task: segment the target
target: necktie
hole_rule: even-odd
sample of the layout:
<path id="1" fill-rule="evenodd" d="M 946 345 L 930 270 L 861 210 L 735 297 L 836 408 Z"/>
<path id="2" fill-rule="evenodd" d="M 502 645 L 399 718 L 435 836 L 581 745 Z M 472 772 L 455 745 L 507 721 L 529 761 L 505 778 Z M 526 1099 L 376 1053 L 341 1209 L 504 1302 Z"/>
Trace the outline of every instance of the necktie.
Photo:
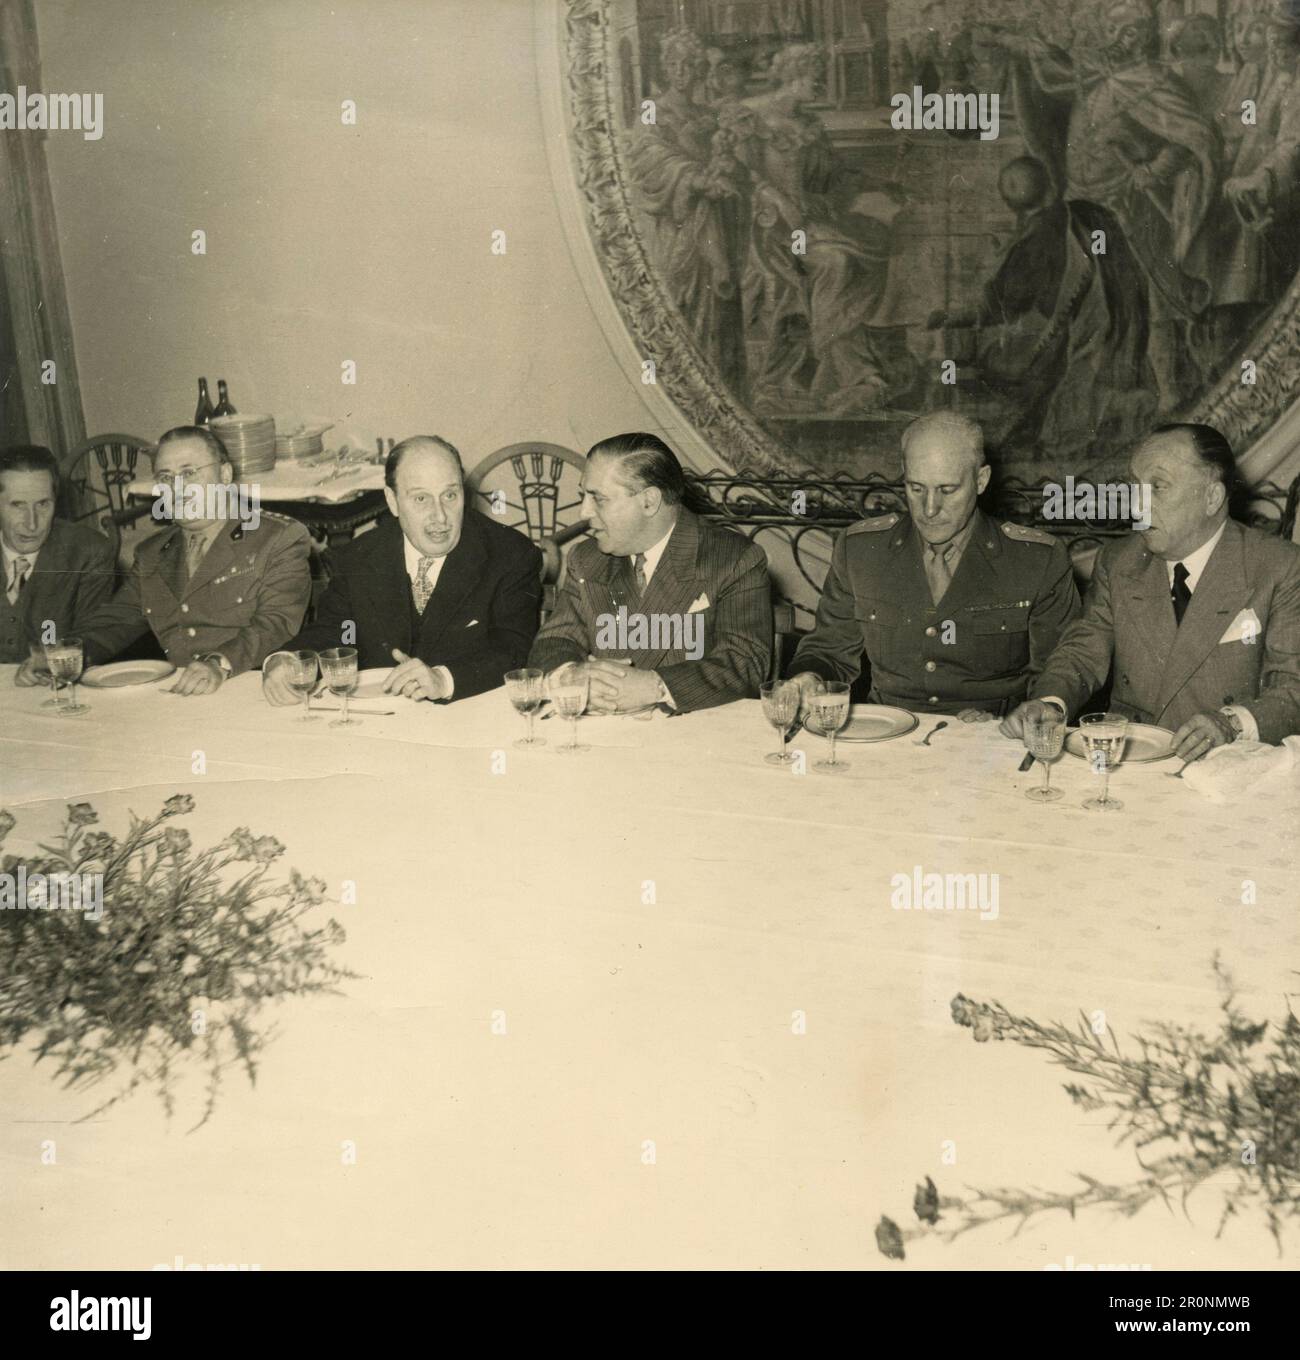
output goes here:
<path id="1" fill-rule="evenodd" d="M 1191 598 L 1192 593 L 1187 584 L 1189 573 L 1183 562 L 1178 562 L 1174 568 L 1171 596 L 1176 622 L 1180 626 Z"/>
<path id="2" fill-rule="evenodd" d="M 422 556 L 414 588 L 414 596 L 417 613 L 423 614 L 433 591 L 433 586 L 427 578 L 437 558 Z"/>
<path id="3" fill-rule="evenodd" d="M 951 581 L 952 573 L 948 563 L 953 544 L 948 543 L 943 545 L 927 544 L 923 563 L 933 602 L 938 605 Z"/>
<path id="4" fill-rule="evenodd" d="M 644 553 L 636 553 L 633 559 L 634 577 L 638 594 L 644 594 L 647 584 L 647 578 L 645 572 L 645 563 L 646 559 Z"/>
<path id="5" fill-rule="evenodd" d="M 7 590 L 7 597 L 11 605 L 16 605 L 22 587 L 29 574 L 31 564 L 28 558 L 19 556 L 15 558 L 13 566 L 12 577 Z"/>
<path id="6" fill-rule="evenodd" d="M 186 534 L 185 543 L 187 577 L 193 578 L 206 551 L 207 545 L 206 535 L 197 533 Z"/>

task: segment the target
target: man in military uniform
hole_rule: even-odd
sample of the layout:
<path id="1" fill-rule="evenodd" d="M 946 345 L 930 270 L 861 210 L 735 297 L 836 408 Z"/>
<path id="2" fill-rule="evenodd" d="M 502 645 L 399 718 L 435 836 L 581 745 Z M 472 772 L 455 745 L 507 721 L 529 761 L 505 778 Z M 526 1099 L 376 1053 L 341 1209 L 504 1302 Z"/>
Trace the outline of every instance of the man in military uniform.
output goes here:
<path id="1" fill-rule="evenodd" d="M 836 539 L 813 630 L 802 639 L 789 669 L 805 700 L 830 680 L 852 681 L 861 673 L 864 656 L 871 669 L 871 701 L 937 714 L 1002 715 L 1019 703 L 1061 634 L 1081 609 L 1068 555 L 1060 541 L 1040 530 L 993 520 L 976 507 L 992 473 L 984 459 L 982 431 L 976 421 L 942 411 L 918 418 L 903 432 L 902 445 L 908 515 L 893 514 L 859 521 Z"/>
<path id="2" fill-rule="evenodd" d="M 222 502 L 209 491 L 232 486 L 232 468 L 221 441 L 205 427 L 183 426 L 169 431 L 160 439 L 153 461 L 158 486 L 174 488 L 175 523 L 146 540 L 137 550 L 130 575 L 117 596 L 97 613 L 83 631 L 87 664 L 109 660 L 151 629 L 180 674 L 173 688 L 176 693 L 191 695 L 215 691 L 224 679 L 255 667 L 297 632 L 303 620 L 310 595 L 310 537 L 301 523 L 261 510 L 243 520 L 194 512 L 201 498 L 209 511 Z"/>

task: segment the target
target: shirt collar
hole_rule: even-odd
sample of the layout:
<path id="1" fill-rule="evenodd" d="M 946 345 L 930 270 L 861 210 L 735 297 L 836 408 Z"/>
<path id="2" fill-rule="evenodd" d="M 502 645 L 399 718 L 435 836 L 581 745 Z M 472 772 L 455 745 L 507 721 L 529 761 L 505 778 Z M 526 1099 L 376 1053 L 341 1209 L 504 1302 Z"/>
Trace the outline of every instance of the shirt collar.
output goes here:
<path id="1" fill-rule="evenodd" d="M 1194 591 L 1207 563 L 1225 532 L 1227 523 L 1226 518 L 1215 534 L 1192 553 L 1180 560 L 1187 571 L 1187 585 L 1189 590 Z M 1166 566 L 1169 582 L 1173 584 L 1176 561 L 1166 561 Z"/>
<path id="2" fill-rule="evenodd" d="M 666 534 L 656 543 L 645 551 L 643 555 L 645 560 L 644 571 L 647 582 L 651 579 L 659 561 L 676 526 L 675 521 Z M 629 558 L 635 568 L 635 554 Z"/>
<path id="3" fill-rule="evenodd" d="M 945 544 L 941 545 L 943 549 L 943 556 L 950 568 L 954 568 L 964 552 L 976 527 L 976 515 L 972 514 L 966 525 Z M 923 553 L 928 552 L 931 546 L 920 534 L 917 530 Z"/>
<path id="4" fill-rule="evenodd" d="M 25 558 L 29 565 L 28 571 L 34 570 L 36 560 L 39 555 L 39 548 L 36 552 L 20 553 L 13 550 L 0 539 L 0 552 L 3 558 L 3 588 L 7 589 L 13 574 L 13 566 L 20 556 Z"/>
<path id="5" fill-rule="evenodd" d="M 418 578 L 421 562 L 424 556 L 403 533 L 404 560 L 406 571 L 413 583 Z M 430 569 L 429 577 L 430 581 L 435 580 L 448 554 L 432 557 L 433 565 Z"/>

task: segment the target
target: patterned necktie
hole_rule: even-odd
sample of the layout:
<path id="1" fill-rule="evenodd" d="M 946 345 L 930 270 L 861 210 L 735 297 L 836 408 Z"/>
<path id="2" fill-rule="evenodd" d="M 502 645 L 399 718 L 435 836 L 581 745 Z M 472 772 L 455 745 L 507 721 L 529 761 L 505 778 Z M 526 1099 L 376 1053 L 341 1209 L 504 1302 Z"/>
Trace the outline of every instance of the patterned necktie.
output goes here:
<path id="1" fill-rule="evenodd" d="M 953 546 L 950 542 L 942 545 L 927 544 L 923 564 L 933 603 L 938 604 L 949 586 L 952 576 L 948 560 Z"/>
<path id="2" fill-rule="evenodd" d="M 414 585 L 414 596 L 417 613 L 423 614 L 433 591 L 433 586 L 428 579 L 429 573 L 437 559 L 433 557 L 421 556 L 417 578 Z"/>
<path id="3" fill-rule="evenodd" d="M 14 559 L 12 577 L 7 589 L 7 597 L 11 606 L 16 604 L 23 585 L 27 578 L 30 570 L 30 559 L 21 556 Z"/>
<path id="4" fill-rule="evenodd" d="M 1190 601 L 1192 593 L 1187 584 L 1189 573 L 1185 565 L 1180 561 L 1174 568 L 1171 595 L 1176 622 L 1180 626 Z"/>
<path id="5" fill-rule="evenodd" d="M 639 595 L 643 595 L 647 585 L 647 579 L 645 571 L 646 557 L 644 553 L 636 553 L 633 559 L 634 577 L 637 590 Z"/>

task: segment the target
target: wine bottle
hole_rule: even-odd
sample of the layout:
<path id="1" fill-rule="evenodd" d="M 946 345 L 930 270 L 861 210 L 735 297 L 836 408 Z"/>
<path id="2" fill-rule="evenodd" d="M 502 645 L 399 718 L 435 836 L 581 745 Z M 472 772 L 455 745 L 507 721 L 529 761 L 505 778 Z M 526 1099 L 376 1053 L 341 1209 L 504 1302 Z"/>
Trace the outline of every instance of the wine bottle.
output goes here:
<path id="1" fill-rule="evenodd" d="M 207 385 L 206 378 L 198 378 L 199 398 L 195 413 L 194 424 L 198 426 L 206 425 L 215 413 L 211 403 Z"/>
<path id="2" fill-rule="evenodd" d="M 219 401 L 214 413 L 214 417 L 232 416 L 238 413 L 229 400 L 226 380 L 222 379 L 218 382 Z"/>

